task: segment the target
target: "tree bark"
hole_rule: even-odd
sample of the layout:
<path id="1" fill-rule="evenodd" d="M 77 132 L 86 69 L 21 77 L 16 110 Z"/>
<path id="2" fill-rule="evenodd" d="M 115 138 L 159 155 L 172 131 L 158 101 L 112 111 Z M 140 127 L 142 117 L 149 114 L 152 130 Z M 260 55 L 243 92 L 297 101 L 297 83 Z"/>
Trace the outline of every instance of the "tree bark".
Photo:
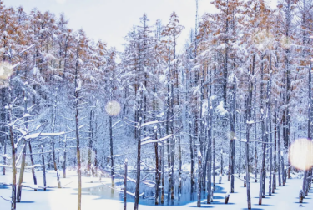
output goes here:
<path id="1" fill-rule="evenodd" d="M 211 175 L 212 153 L 212 147 L 211 149 L 212 141 L 212 128 L 213 124 L 212 121 L 213 111 L 212 102 L 210 102 L 210 96 L 207 103 L 210 104 L 209 110 L 209 122 L 208 137 L 207 154 L 208 173 L 208 177 L 207 192 L 208 192 L 207 197 L 207 204 L 210 204 L 211 200 Z"/>
<path id="2" fill-rule="evenodd" d="M 44 186 L 43 190 L 46 191 L 46 170 L 44 156 L 44 152 L 43 145 L 41 145 L 42 155 L 42 160 L 43 174 L 43 186 Z"/>
<path id="3" fill-rule="evenodd" d="M 193 140 L 191 132 L 192 128 L 191 130 L 191 122 L 188 123 L 189 127 L 189 141 L 190 157 L 190 162 L 191 160 L 190 169 L 190 175 L 191 189 L 191 193 L 190 191 L 191 195 L 192 195 L 194 191 L 194 155 Z"/>
<path id="4" fill-rule="evenodd" d="M 139 106 L 137 112 L 138 110 L 138 118 L 139 120 L 137 124 L 137 161 L 136 166 L 137 164 L 136 177 L 135 195 L 134 206 L 134 210 L 138 210 L 139 208 L 139 195 L 140 177 L 140 173 L 141 155 L 141 131 L 142 119 L 141 115 L 142 103 L 140 99 L 138 100 L 137 98 L 137 102 L 140 103 L 136 105 Z M 141 95 L 140 96 L 141 98 Z"/>
<path id="5" fill-rule="evenodd" d="M 92 163 L 92 159 L 93 143 L 93 128 L 92 124 L 93 120 L 93 111 L 91 108 L 90 112 L 89 121 L 89 131 L 88 152 L 88 164 L 87 168 L 88 174 L 89 176 L 90 172 Z"/>
<path id="6" fill-rule="evenodd" d="M 249 161 L 249 152 L 250 134 L 250 130 L 251 124 L 249 123 L 250 119 L 251 111 L 250 112 L 251 102 L 252 92 L 251 87 L 252 89 L 251 83 L 249 86 L 250 92 L 248 97 L 246 101 L 246 136 L 245 151 L 246 155 L 245 153 L 246 174 L 245 179 L 246 185 L 247 201 L 247 205 L 248 209 L 251 209 L 251 205 L 250 188 L 250 180 Z"/>
<path id="7" fill-rule="evenodd" d="M 115 173 L 114 168 L 114 155 L 113 150 L 114 152 L 113 147 L 113 137 L 112 120 L 112 116 L 109 116 L 109 128 L 110 144 L 110 154 L 111 168 L 110 173 L 111 171 L 111 194 L 114 194 L 114 185 L 115 187 L 114 180 Z"/>
<path id="8" fill-rule="evenodd" d="M 124 164 L 124 174 L 125 172 L 124 179 L 124 210 L 128 209 L 127 208 L 127 179 L 128 165 L 128 161 L 129 160 L 125 159 Z"/>
<path id="9" fill-rule="evenodd" d="M 65 135 L 64 140 L 64 144 L 63 159 L 63 178 L 66 178 L 66 166 L 67 152 L 67 148 L 66 150 L 67 144 L 67 138 Z"/>
<path id="10" fill-rule="evenodd" d="M 11 210 L 15 210 L 16 208 L 16 186 L 17 182 L 16 177 L 17 172 L 16 163 L 16 150 L 15 146 L 13 129 L 13 125 L 11 124 L 13 120 L 12 118 L 13 106 L 11 103 L 10 99 L 8 100 L 9 102 L 8 116 L 9 128 L 9 134 L 10 142 L 12 146 L 12 165 L 13 171 L 12 176 L 13 174 L 12 189 L 12 195 Z M 9 94 L 10 96 L 11 92 L 9 89 Z"/>
<path id="11" fill-rule="evenodd" d="M 234 76 L 231 87 L 232 95 L 230 109 L 231 107 L 230 114 L 230 148 L 231 152 L 230 171 L 231 177 L 230 188 L 230 192 L 233 193 L 235 192 L 235 176 L 234 178 L 235 170 L 235 128 L 236 124 L 235 113 L 236 94 L 235 93 L 236 90 L 235 76 Z"/>
<path id="12" fill-rule="evenodd" d="M 201 185 L 202 171 L 202 159 L 200 151 L 198 149 L 198 166 L 199 170 L 198 181 L 198 190 L 197 195 L 198 193 L 197 197 L 198 195 L 197 199 L 198 197 L 197 202 L 197 207 L 201 207 L 201 189 L 202 183 Z"/>
<path id="13" fill-rule="evenodd" d="M 82 196 L 81 192 L 82 188 L 81 171 L 81 160 L 80 147 L 79 128 L 79 107 L 78 109 L 79 103 L 79 99 L 78 80 L 78 61 L 76 61 L 75 78 L 75 89 L 74 93 L 75 101 L 75 126 L 76 142 L 77 160 L 78 169 L 77 167 L 78 177 L 78 210 L 81 210 L 81 200 Z M 77 50 L 77 59 L 79 54 L 78 53 L 79 50 Z"/>
<path id="14" fill-rule="evenodd" d="M 159 161 L 159 153 L 158 142 L 155 142 L 154 144 L 155 160 L 155 184 L 155 204 L 156 206 L 159 205 L 159 194 L 160 178 Z M 158 139 L 157 132 L 157 128 L 155 125 L 154 132 L 154 139 L 156 140 Z"/>

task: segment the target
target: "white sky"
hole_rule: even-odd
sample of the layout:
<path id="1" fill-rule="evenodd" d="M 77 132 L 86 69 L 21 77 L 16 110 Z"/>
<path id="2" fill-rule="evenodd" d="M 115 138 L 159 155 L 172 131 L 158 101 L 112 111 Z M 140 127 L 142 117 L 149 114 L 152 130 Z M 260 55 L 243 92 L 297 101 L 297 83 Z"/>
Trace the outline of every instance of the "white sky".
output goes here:
<path id="1" fill-rule="evenodd" d="M 67 19 L 69 19 L 69 27 L 75 29 L 83 28 L 87 34 L 87 36 L 95 40 L 100 39 L 104 41 L 110 46 L 115 46 L 119 51 L 123 49 L 124 38 L 134 25 L 140 24 L 139 19 L 145 12 L 150 20 L 150 25 L 154 24 L 157 19 L 161 19 L 163 24 L 169 23 L 168 22 L 170 14 L 174 11 L 178 14 L 181 24 L 185 26 L 185 29 L 179 39 L 179 48 L 181 49 L 187 38 L 191 27 L 194 28 L 195 22 L 195 0 L 3 0 L 6 7 L 14 6 L 15 8 L 21 5 L 23 6 L 25 11 L 28 12 L 35 7 L 41 11 L 44 12 L 48 10 L 53 13 L 58 17 L 60 13 L 64 13 Z M 210 0 L 199 0 L 199 17 L 205 12 L 214 12 L 214 6 L 210 5 Z"/>

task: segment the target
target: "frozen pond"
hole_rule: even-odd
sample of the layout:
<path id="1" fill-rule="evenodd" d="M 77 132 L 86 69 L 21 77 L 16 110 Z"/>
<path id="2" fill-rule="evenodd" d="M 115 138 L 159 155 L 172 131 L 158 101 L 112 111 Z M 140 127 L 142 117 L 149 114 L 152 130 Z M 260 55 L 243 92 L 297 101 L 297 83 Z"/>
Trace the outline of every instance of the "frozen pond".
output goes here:
<path id="1" fill-rule="evenodd" d="M 195 190 L 191 194 L 190 179 L 188 174 L 183 174 L 181 178 L 181 192 L 179 192 L 178 187 L 179 182 L 178 176 L 175 180 L 175 189 L 174 200 L 170 200 L 170 195 L 168 187 L 168 176 L 165 177 L 164 204 L 162 204 L 160 199 L 159 201 L 159 205 L 166 206 L 183 206 L 189 203 L 193 202 L 197 200 L 197 180 L 195 180 Z M 94 187 L 82 188 L 83 195 L 90 195 L 99 196 L 98 199 L 110 199 L 122 201 L 124 196 L 123 192 L 124 184 L 123 180 L 117 179 L 115 182 L 115 190 L 112 190 L 111 185 L 109 184 Z M 141 177 L 146 177 L 145 181 L 140 184 L 140 194 L 144 193 L 140 198 L 140 204 L 147 206 L 155 206 L 154 197 L 155 192 L 153 178 L 153 173 Z M 131 181 L 127 181 L 127 191 L 134 193 L 135 189 L 135 183 Z M 226 193 L 223 187 L 216 185 L 215 189 L 215 193 Z M 131 195 L 127 195 L 127 202 L 133 202 L 135 198 Z M 202 191 L 201 196 L 201 200 L 206 199 L 207 192 Z M 221 199 L 225 198 L 221 196 L 214 196 L 214 200 Z M 161 193 L 161 188 L 159 192 Z M 161 194 L 159 196 L 161 199 Z"/>

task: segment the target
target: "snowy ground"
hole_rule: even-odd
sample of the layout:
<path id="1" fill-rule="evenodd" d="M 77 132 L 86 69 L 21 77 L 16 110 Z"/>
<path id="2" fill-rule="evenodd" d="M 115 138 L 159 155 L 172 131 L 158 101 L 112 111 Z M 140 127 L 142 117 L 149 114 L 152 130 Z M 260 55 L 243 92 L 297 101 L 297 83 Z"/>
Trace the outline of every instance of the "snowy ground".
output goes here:
<path id="1" fill-rule="evenodd" d="M 36 192 L 29 188 L 23 188 L 22 198 L 22 202 L 17 204 L 17 209 L 26 210 L 77 210 L 77 177 L 75 171 L 69 171 L 66 179 L 61 178 L 63 189 L 53 188 L 49 188 L 46 192 L 40 189 Z M 259 183 L 251 182 L 251 189 L 252 209 L 264 209 L 268 210 L 277 209 L 281 210 L 308 209 L 313 209 L 313 188 L 305 199 L 304 203 L 300 204 L 298 195 L 300 187 L 302 183 L 302 179 L 293 178 L 287 181 L 286 186 L 278 187 L 275 194 L 268 196 L 268 185 L 266 185 L 266 198 L 263 198 L 263 206 L 258 206 L 258 197 Z M 227 177 L 223 177 L 222 184 L 217 184 L 220 188 L 219 192 L 214 194 L 214 203 L 207 205 L 203 199 L 202 208 L 223 209 L 247 209 L 246 198 L 246 191 L 242 181 L 236 178 L 235 193 L 231 194 L 229 203 L 225 206 L 224 201 L 225 192 L 229 190 L 229 183 Z M 123 203 L 117 200 L 107 199 L 103 199 L 94 193 L 83 191 L 82 205 L 82 209 L 86 210 L 91 209 L 103 209 L 118 210 L 123 209 Z M 140 210 L 152 210 L 181 209 L 196 209 L 196 201 L 183 206 L 140 206 Z M 11 192 L 11 187 L 5 188 L 1 187 L 1 183 L 11 183 L 11 173 L 8 173 L 6 176 L 0 175 L 0 196 L 10 200 Z M 102 186 L 109 183 L 110 179 L 106 178 L 102 179 L 102 183 L 99 183 L 97 178 L 83 177 L 83 188 L 89 187 Z M 50 171 L 47 175 L 47 186 L 57 186 L 56 173 Z M 0 210 L 10 210 L 10 202 L 6 201 L 0 197 Z M 24 185 L 32 186 L 32 177 L 30 172 L 26 172 L 24 180 Z M 38 171 L 37 172 L 39 186 L 42 186 L 42 172 Z M 133 202 L 128 202 L 128 209 L 133 209 Z"/>

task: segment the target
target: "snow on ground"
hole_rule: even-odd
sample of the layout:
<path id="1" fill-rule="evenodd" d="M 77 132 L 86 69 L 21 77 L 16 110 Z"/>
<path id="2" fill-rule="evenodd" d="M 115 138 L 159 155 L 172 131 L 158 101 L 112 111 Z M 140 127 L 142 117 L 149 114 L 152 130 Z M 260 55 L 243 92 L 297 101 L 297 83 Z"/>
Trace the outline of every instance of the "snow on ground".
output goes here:
<path id="1" fill-rule="evenodd" d="M 22 202 L 17 204 L 17 210 L 77 210 L 77 177 L 75 171 L 67 171 L 68 178 L 61 178 L 63 189 L 53 188 L 49 188 L 46 192 L 41 189 L 34 191 L 30 188 L 23 188 L 22 197 Z M 303 180 L 295 178 L 287 181 L 286 186 L 277 187 L 276 193 L 268 197 L 268 179 L 266 182 L 266 198 L 263 198 L 263 206 L 258 206 L 259 183 L 251 182 L 251 195 L 252 209 L 278 210 L 313 209 L 313 188 L 302 204 L 299 203 L 299 190 Z M 224 198 L 225 194 L 229 189 L 230 182 L 227 181 L 227 177 L 223 177 L 222 184 L 217 184 L 217 192 L 214 193 L 214 201 L 210 204 L 206 204 L 205 199 L 203 199 L 201 208 L 224 209 L 222 210 L 247 209 L 246 194 L 246 189 L 243 185 L 243 182 L 236 178 L 235 193 L 231 193 L 229 203 L 225 205 Z M 102 198 L 94 192 L 82 191 L 82 210 L 94 209 L 92 210 L 101 209 L 119 210 L 123 209 L 123 204 L 121 201 Z M 197 209 L 196 204 L 196 200 L 184 206 L 140 206 L 140 210 L 163 210 L 170 209 L 174 210 L 178 209 L 182 210 L 193 209 Z M 86 177 L 81 178 L 83 181 L 82 188 L 101 186 L 111 183 L 109 178 L 102 178 L 102 183 L 99 183 L 98 178 Z M 10 172 L 6 176 L 0 175 L 0 196 L 10 200 L 11 192 L 11 186 L 5 188 L 1 187 L 1 183 L 11 183 L 12 177 Z M 47 172 L 47 186 L 57 186 L 56 172 Z M 30 172 L 25 172 L 24 185 L 32 186 L 32 176 Z M 0 197 L 0 210 L 5 210 L 10 209 L 10 202 L 5 201 Z M 42 186 L 42 171 L 36 171 L 39 186 Z M 133 202 L 129 202 L 126 209 L 133 209 Z"/>

